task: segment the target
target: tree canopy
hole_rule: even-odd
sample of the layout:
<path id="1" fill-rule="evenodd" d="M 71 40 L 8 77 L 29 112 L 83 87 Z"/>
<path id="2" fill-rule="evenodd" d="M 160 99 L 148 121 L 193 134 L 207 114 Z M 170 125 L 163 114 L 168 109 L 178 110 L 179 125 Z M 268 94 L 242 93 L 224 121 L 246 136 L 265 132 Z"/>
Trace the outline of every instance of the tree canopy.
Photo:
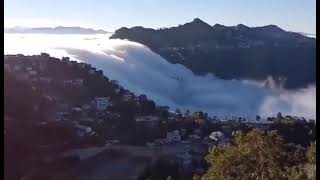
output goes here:
<path id="1" fill-rule="evenodd" d="M 284 139 L 279 136 L 275 131 L 265 132 L 255 129 L 246 134 L 239 132 L 235 133 L 230 144 L 222 146 L 215 146 L 209 150 L 209 154 L 207 155 L 206 160 L 209 164 L 209 168 L 206 174 L 203 175 L 201 179 L 207 180 L 238 179 L 261 179 L 265 180 L 278 179 L 313 179 L 312 175 L 308 175 L 309 178 L 306 178 L 306 173 L 300 167 L 305 165 L 308 161 L 315 162 L 315 147 L 310 148 L 306 156 L 304 148 L 292 144 L 286 143 Z M 308 174 L 315 174 L 315 171 Z"/>

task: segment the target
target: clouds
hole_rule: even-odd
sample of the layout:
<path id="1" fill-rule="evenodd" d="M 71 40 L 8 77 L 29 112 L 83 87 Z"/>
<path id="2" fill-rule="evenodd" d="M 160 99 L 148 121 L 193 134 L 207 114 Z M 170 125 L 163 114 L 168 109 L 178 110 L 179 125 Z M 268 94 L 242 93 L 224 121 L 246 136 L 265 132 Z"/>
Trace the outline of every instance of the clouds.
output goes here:
<path id="1" fill-rule="evenodd" d="M 309 88 L 301 89 L 297 91 L 288 91 L 280 93 L 274 96 L 269 96 L 265 98 L 263 103 L 260 107 L 259 111 L 261 115 L 265 116 L 274 112 L 280 109 L 283 114 L 290 114 L 297 115 L 309 118 L 315 118 L 316 116 L 316 87 L 314 86 L 310 86 Z"/>
<path id="2" fill-rule="evenodd" d="M 284 114 L 289 114 L 301 116 L 308 118 L 315 118 L 315 99 L 316 95 L 315 91 L 315 87 L 294 91 L 279 90 L 267 89 L 261 86 L 262 83 L 249 81 L 223 80 L 215 77 L 214 75 L 200 76 L 196 76 L 192 72 L 181 65 L 169 63 L 161 57 L 140 44 L 123 40 L 110 40 L 105 36 L 92 35 L 88 37 L 88 35 L 47 35 L 43 36 L 27 35 L 23 35 L 25 38 L 17 38 L 17 36 L 5 36 L 5 53 L 13 53 L 36 54 L 44 51 L 49 53 L 53 56 L 61 57 L 67 55 L 80 61 L 84 61 L 89 63 L 96 67 L 103 70 L 105 75 L 111 79 L 117 80 L 123 86 L 136 94 L 145 94 L 159 105 L 169 105 L 172 109 L 179 108 L 184 110 L 188 109 L 192 111 L 202 110 L 207 112 L 211 115 L 232 115 L 249 116 L 253 117 L 257 114 L 264 116 L 274 115 L 280 111 Z M 29 48 L 24 47 L 29 43 Z"/>

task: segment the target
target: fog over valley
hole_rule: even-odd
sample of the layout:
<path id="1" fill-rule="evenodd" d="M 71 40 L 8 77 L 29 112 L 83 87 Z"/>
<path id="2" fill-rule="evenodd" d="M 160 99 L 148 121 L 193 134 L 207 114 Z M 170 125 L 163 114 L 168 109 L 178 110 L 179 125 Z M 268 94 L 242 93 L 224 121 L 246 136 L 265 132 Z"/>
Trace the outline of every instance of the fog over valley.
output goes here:
<path id="1" fill-rule="evenodd" d="M 226 80 L 220 79 L 211 74 L 204 76 L 198 76 L 193 74 L 190 70 L 179 64 L 171 64 L 160 56 L 141 44 L 125 40 L 111 39 L 108 36 L 100 34 L 90 35 L 66 35 L 44 34 L 4 34 L 4 54 L 17 54 L 32 55 L 44 52 L 48 53 L 52 56 L 60 58 L 68 55 L 71 59 L 88 63 L 97 68 L 103 70 L 104 74 L 110 79 L 116 80 L 122 86 L 138 95 L 145 94 L 151 99 L 155 101 L 157 105 L 164 105 L 169 106 L 173 111 L 177 108 L 184 110 L 197 111 L 202 110 L 213 116 L 236 116 L 253 117 L 258 114 L 263 117 L 276 115 L 276 113 L 281 112 L 286 115 L 302 116 L 308 118 L 316 118 L 316 86 L 311 84 L 308 88 L 296 90 L 287 90 L 273 86 L 272 77 L 265 81 L 256 82 L 252 80 Z M 264 86 L 267 80 L 270 88 Z"/>

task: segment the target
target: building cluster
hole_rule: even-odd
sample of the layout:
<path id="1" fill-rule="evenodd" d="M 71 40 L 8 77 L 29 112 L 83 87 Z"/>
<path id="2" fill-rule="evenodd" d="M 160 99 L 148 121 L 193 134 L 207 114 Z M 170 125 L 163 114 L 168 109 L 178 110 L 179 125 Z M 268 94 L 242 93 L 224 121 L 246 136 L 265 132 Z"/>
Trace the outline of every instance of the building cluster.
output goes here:
<path id="1" fill-rule="evenodd" d="M 4 69 L 8 72 L 14 74 L 17 79 L 30 83 L 33 90 L 44 92 L 44 97 L 55 104 L 55 115 L 51 117 L 50 122 L 46 121 L 39 122 L 38 126 L 48 126 L 54 123 L 60 123 L 69 125 L 76 130 L 78 137 L 83 138 L 99 136 L 96 127 L 101 127 L 101 124 L 113 121 L 108 126 L 114 128 L 123 114 L 112 111 L 116 104 L 134 102 L 135 107 L 141 107 L 144 102 L 148 102 L 147 96 L 144 95 L 136 96 L 131 92 L 125 89 L 114 80 L 108 81 L 112 86 L 113 93 L 117 98 L 105 95 L 98 95 L 88 96 L 86 103 L 70 103 L 65 101 L 65 97 L 56 93 L 52 93 L 52 88 L 56 86 L 60 86 L 64 88 L 74 88 L 84 90 L 87 85 L 87 76 L 95 75 L 97 77 L 105 78 L 102 71 L 92 67 L 88 64 L 82 62 L 70 61 L 70 58 L 64 56 L 61 60 L 49 56 L 49 54 L 41 53 L 41 55 L 30 56 L 16 55 L 6 55 L 4 58 Z M 134 116 L 135 128 L 149 131 L 150 135 L 154 132 L 160 132 L 161 136 L 145 143 L 146 147 L 153 148 L 159 146 L 164 146 L 170 144 L 181 144 L 193 146 L 205 145 L 205 147 L 216 145 L 222 145 L 228 143 L 233 132 L 244 127 L 251 128 L 257 128 L 263 131 L 269 131 L 272 124 L 277 122 L 294 123 L 299 123 L 303 124 L 308 122 L 303 118 L 279 115 L 275 118 L 269 118 L 265 121 L 260 120 L 260 117 L 254 121 L 244 118 L 234 116 L 221 118 L 215 117 L 210 117 L 205 113 L 195 112 L 193 115 L 188 112 L 182 113 L 179 111 L 170 111 L 168 106 L 156 106 L 155 113 L 139 114 Z M 60 78 L 51 75 L 48 72 L 52 63 L 61 63 L 68 67 L 75 67 L 86 74 L 83 76 L 71 76 Z M 185 151 L 179 154 L 175 157 L 183 169 L 189 169 L 194 163 L 200 163 L 203 159 L 203 155 L 198 152 Z M 117 139 L 109 140 L 106 142 L 120 142 Z M 33 109 L 36 110 L 40 107 L 34 106 Z M 314 119 L 308 121 L 314 123 Z M 117 132 L 122 134 L 127 132 Z"/>

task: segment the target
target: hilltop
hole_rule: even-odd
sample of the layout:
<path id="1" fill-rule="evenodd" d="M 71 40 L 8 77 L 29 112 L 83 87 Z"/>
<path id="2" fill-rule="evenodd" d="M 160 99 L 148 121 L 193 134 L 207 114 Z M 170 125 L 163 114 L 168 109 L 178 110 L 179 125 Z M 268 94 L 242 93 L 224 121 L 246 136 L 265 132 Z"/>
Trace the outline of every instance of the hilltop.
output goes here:
<path id="1" fill-rule="evenodd" d="M 115 33 L 109 39 L 126 39 L 144 44 L 153 51 L 164 57 L 167 61 L 184 65 L 195 73 L 201 75 L 212 73 L 224 79 L 252 79 L 261 80 L 271 76 L 275 79 L 286 79 L 285 87 L 290 89 L 295 88 L 300 88 L 315 83 L 316 43 L 315 38 L 309 38 L 298 33 L 290 32 L 284 30 L 275 25 L 268 25 L 260 27 L 251 27 L 241 24 L 234 26 L 227 26 L 216 24 L 212 26 L 196 17 L 193 21 L 176 27 L 156 29 L 146 28 L 139 26 L 129 28 L 123 27 L 115 31 Z"/>

